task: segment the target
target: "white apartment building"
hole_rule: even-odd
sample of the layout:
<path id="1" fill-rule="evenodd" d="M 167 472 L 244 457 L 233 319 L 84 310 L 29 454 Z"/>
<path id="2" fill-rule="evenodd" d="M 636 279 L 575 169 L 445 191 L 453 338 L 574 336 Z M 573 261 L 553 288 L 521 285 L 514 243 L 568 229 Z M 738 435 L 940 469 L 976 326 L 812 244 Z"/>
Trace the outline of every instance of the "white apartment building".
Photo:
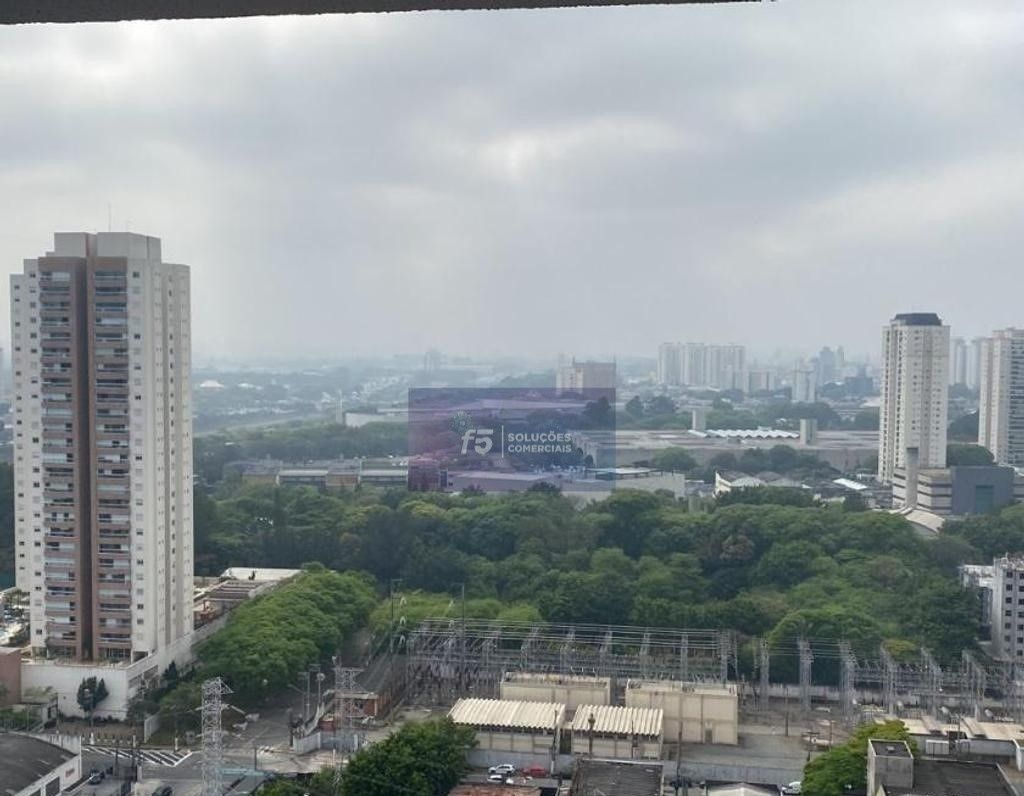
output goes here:
<path id="1" fill-rule="evenodd" d="M 991 628 L 992 650 L 995 657 L 1019 662 L 1024 661 L 1024 558 L 1005 556 L 994 560 L 991 590 Z"/>
<path id="2" fill-rule="evenodd" d="M 86 670 L 68 674 L 68 667 L 99 666 L 151 671 L 187 650 L 192 631 L 193 549 L 190 280 L 188 267 L 162 262 L 160 239 L 132 233 L 57 233 L 50 253 L 24 261 L 23 273 L 11 276 L 14 418 L 16 585 L 30 595 L 31 646 L 35 655 L 27 687 L 41 682 L 72 690 Z M 132 682 L 117 684 L 112 671 L 104 670 L 112 694 L 130 696 Z M 45 674 L 41 658 L 65 669 Z M 69 712 L 62 690 L 61 709 Z"/>
<path id="3" fill-rule="evenodd" d="M 946 463 L 949 355 L 950 351 L 949 330 L 934 313 L 907 313 L 898 315 L 883 330 L 878 477 L 883 483 L 892 484 L 894 469 L 907 470 L 907 506 L 916 504 L 916 473 L 922 469 L 944 468 Z"/>
<path id="4" fill-rule="evenodd" d="M 732 344 L 720 345 L 690 342 L 685 344 L 663 344 L 677 347 L 680 375 L 680 383 L 692 387 L 704 387 L 716 389 L 737 389 L 743 391 L 748 390 L 745 346 Z M 661 358 L 661 349 L 659 349 L 659 374 Z"/>
<path id="5" fill-rule="evenodd" d="M 951 350 L 950 385 L 967 385 L 968 359 L 968 346 L 963 338 L 958 337 L 953 339 L 951 345 Z"/>
<path id="6" fill-rule="evenodd" d="M 817 371 L 801 362 L 797 364 L 793 374 L 793 382 L 791 400 L 795 403 L 814 403 L 817 398 L 818 375 Z"/>
<path id="7" fill-rule="evenodd" d="M 984 339 L 980 346 L 979 444 L 985 447 L 994 455 L 996 463 L 1018 467 L 1024 466 L 1024 330 L 1011 328 L 995 331 L 992 337 Z"/>
<path id="8" fill-rule="evenodd" d="M 659 345 L 657 364 L 657 383 L 664 386 L 679 386 L 682 382 L 682 347 L 680 343 L 665 342 Z"/>

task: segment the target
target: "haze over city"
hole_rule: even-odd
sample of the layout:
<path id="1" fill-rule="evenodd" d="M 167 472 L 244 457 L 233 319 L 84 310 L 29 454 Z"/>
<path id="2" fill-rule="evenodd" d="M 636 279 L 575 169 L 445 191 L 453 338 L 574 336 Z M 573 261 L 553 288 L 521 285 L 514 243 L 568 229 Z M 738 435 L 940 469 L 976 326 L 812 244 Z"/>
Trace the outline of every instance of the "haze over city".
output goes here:
<path id="1" fill-rule="evenodd" d="M 556 351 L 651 356 L 660 340 L 708 339 L 812 351 L 825 339 L 876 354 L 880 326 L 898 311 L 937 311 L 957 335 L 970 336 L 1017 322 L 1024 200 L 1024 17 L 1019 3 L 783 3 L 760 5 L 275 18 L 242 20 L 6 27 L 0 31 L 0 212 L 5 220 L 0 257 L 10 272 L 49 246 L 52 231 L 128 229 L 163 238 L 165 259 L 193 265 L 196 357 L 387 355 L 435 346 L 447 352 L 552 356 Z"/>

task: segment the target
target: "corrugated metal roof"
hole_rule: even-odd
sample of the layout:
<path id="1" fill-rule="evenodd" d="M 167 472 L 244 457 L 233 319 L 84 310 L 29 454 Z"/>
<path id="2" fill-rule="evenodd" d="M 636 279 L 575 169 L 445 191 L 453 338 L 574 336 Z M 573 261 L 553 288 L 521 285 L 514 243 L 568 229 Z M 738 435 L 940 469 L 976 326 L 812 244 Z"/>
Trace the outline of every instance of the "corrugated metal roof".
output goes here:
<path id="1" fill-rule="evenodd" d="M 594 717 L 593 732 L 603 734 L 636 735 L 655 738 L 662 736 L 663 718 L 663 710 L 656 708 L 598 705 L 582 705 L 577 708 L 572 725 L 572 732 L 584 734 L 590 730 L 590 716 Z"/>
<path id="2" fill-rule="evenodd" d="M 458 700 L 447 715 L 456 723 L 480 727 L 500 727 L 552 731 L 560 724 L 564 717 L 565 705 L 560 703 L 545 703 L 521 701 L 471 698 Z"/>

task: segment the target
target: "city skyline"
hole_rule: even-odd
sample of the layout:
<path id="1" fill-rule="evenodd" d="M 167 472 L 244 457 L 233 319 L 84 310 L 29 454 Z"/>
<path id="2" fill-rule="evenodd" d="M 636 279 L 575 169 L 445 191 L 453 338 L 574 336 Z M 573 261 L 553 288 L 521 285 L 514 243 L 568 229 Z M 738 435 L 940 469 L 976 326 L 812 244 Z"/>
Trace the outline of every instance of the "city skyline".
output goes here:
<path id="1" fill-rule="evenodd" d="M 128 228 L 168 239 L 170 256 L 194 266 L 197 357 L 365 354 L 438 348 L 455 354 L 651 354 L 662 340 L 699 339 L 799 348 L 810 337 L 844 341 L 849 351 L 875 351 L 877 323 L 899 311 L 935 310 L 965 339 L 1018 323 L 1013 291 L 990 288 L 1013 278 L 1022 233 L 1015 221 L 1024 198 L 1020 108 L 1013 82 L 1022 65 L 1016 4 L 930 4 L 927 16 L 910 4 L 858 4 L 857 10 L 801 3 L 729 8 L 656 8 L 158 23 L 0 30 L 1 63 L 20 79 L 0 85 L 0 104 L 21 109 L 0 131 L 6 166 L 0 179 L 0 206 L 8 223 L 0 258 L 13 272 L 25 251 L 37 251 L 53 230 Z M 624 37 L 646 46 L 619 47 Z"/>

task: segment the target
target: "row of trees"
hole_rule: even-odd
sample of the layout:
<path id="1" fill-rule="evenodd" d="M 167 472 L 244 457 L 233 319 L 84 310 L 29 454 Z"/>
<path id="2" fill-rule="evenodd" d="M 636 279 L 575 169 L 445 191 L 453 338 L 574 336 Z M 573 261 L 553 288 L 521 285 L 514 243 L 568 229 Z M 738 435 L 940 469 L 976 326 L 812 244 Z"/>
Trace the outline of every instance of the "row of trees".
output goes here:
<path id="1" fill-rule="evenodd" d="M 742 402 L 743 395 L 738 393 L 736 402 L 715 396 L 706 416 L 707 428 L 756 428 L 762 426 L 771 426 L 783 428 L 797 428 L 801 419 L 815 419 L 823 430 L 845 428 L 857 430 L 877 430 L 879 419 L 878 409 L 864 409 L 849 420 L 845 420 L 829 405 L 823 402 L 809 403 L 791 402 L 783 398 L 767 404 L 745 406 Z M 626 403 L 623 413 L 619 415 L 618 424 L 626 428 L 689 428 L 691 419 L 688 413 L 678 414 L 679 408 L 669 396 L 659 394 L 646 397 L 635 396 Z"/>
<path id="2" fill-rule="evenodd" d="M 327 570 L 320 566 L 312 566 L 299 576 L 265 595 L 245 603 L 233 612 L 226 627 L 201 646 L 198 652 L 204 679 L 220 676 L 231 686 L 242 702 L 250 702 L 295 682 L 296 677 L 310 665 L 330 658 L 355 631 L 364 626 L 376 601 L 372 578 L 358 573 L 340 573 Z"/>

